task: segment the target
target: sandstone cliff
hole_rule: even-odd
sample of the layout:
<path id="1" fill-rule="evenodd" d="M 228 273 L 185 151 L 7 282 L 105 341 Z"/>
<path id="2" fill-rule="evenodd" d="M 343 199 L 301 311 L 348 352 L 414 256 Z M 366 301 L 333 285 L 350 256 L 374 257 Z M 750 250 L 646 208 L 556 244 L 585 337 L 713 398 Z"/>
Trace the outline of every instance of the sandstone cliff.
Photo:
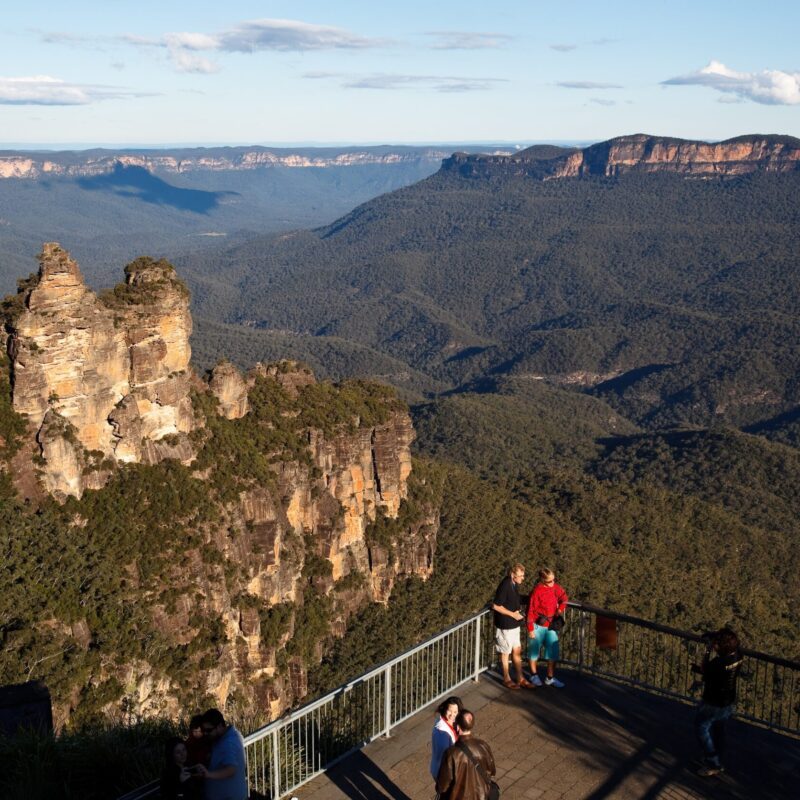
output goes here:
<path id="1" fill-rule="evenodd" d="M 413 162 L 422 160 L 436 162 L 449 155 L 449 151 L 438 148 L 376 148 L 336 150 L 320 148 L 295 152 L 289 150 L 252 147 L 248 148 L 199 148 L 175 151 L 142 151 L 128 152 L 88 151 L 82 154 L 58 153 L 43 155 L 35 153 L 0 153 L 0 179 L 36 179 L 54 176 L 91 176 L 111 173 L 119 166 L 127 167 L 136 166 L 158 173 L 183 173 L 199 171 L 248 171 L 275 167 L 305 169 L 360 166 L 378 164 L 387 165 Z"/>
<path id="2" fill-rule="evenodd" d="M 113 461 L 154 463 L 168 457 L 190 462 L 193 454 L 186 435 L 195 426 L 188 394 L 191 323 L 188 292 L 168 264 L 141 258 L 127 267 L 126 282 L 101 299 L 85 286 L 79 267 L 59 245 L 50 243 L 43 246 L 38 275 L 23 283 L 8 322 L 14 409 L 28 418 L 41 443 L 46 487 L 56 496 L 81 495 L 88 484 L 84 477 L 85 460 L 82 451 L 96 453 Z M 58 445 L 51 441 L 55 428 L 43 424 L 47 415 L 69 424 L 70 440 L 58 433 Z"/>
<path id="3" fill-rule="evenodd" d="M 760 171 L 773 172 L 786 172 L 800 169 L 800 140 L 783 136 L 745 136 L 716 143 L 711 143 L 637 134 L 612 139 L 580 150 L 536 146 L 511 156 L 477 156 L 458 153 L 443 162 L 443 171 L 455 171 L 466 177 L 483 177 L 499 174 L 528 176 L 542 180 L 595 176 L 614 176 L 630 172 L 662 172 L 694 177 L 728 177 Z"/>
<path id="4" fill-rule="evenodd" d="M 338 386 L 316 382 L 308 367 L 292 362 L 256 366 L 244 375 L 227 362 L 219 365 L 203 380 L 190 369 L 188 294 L 169 264 L 140 258 L 126 267 L 126 282 L 99 297 L 85 287 L 77 264 L 57 244 L 44 245 L 39 272 L 21 283 L 18 294 L 4 303 L 13 409 L 28 431 L 13 465 L 0 463 L 34 514 L 41 499 L 26 479 L 37 473 L 44 489 L 63 503 L 61 512 L 48 511 L 47 530 L 64 542 L 84 540 L 84 547 L 69 547 L 58 565 L 82 587 L 93 586 L 90 598 L 67 610 L 54 597 L 28 622 L 34 644 L 27 643 L 36 674 L 54 687 L 56 717 L 60 723 L 77 713 L 180 714 L 188 698 L 210 698 L 221 707 L 238 707 L 262 720 L 277 714 L 306 695 L 308 669 L 319 660 L 330 637 L 344 634 L 349 617 L 370 602 L 386 602 L 398 578 L 431 575 L 438 525 L 437 504 L 426 498 L 406 499 L 422 485 L 412 474 L 410 447 L 414 434 L 408 412 L 385 387 L 355 382 Z M 36 660 L 41 648 L 63 650 L 64 661 Z M 36 540 L 18 544 L 36 550 Z M 119 616 L 115 608 L 137 609 Z"/>

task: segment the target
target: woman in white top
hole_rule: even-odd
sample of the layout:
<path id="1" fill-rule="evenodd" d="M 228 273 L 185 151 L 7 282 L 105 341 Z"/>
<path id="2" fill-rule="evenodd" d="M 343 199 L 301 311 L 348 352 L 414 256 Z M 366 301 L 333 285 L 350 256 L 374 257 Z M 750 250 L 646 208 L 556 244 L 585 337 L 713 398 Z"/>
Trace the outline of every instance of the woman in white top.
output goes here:
<path id="1" fill-rule="evenodd" d="M 432 754 L 430 770 L 434 780 L 436 782 L 443 755 L 447 749 L 457 742 L 458 735 L 455 725 L 455 719 L 462 709 L 461 699 L 457 697 L 449 697 L 437 709 L 436 721 L 432 734 Z"/>

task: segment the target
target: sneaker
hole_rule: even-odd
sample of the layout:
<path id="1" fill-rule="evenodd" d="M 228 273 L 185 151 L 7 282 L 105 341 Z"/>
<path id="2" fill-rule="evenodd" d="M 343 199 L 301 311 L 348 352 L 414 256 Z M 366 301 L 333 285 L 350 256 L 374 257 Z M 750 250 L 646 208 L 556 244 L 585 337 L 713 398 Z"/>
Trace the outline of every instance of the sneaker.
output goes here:
<path id="1" fill-rule="evenodd" d="M 712 764 L 708 764 L 697 770 L 697 775 L 701 777 L 711 777 L 716 776 L 720 774 L 724 771 L 724 767 Z"/>
<path id="2" fill-rule="evenodd" d="M 541 680 L 539 676 L 537 674 L 533 674 L 531 677 L 530 681 L 534 687 L 540 687 L 543 685 Z"/>
<path id="3" fill-rule="evenodd" d="M 565 684 L 556 678 L 554 677 L 548 677 L 544 682 L 546 686 L 551 686 L 557 688 L 564 688 Z"/>

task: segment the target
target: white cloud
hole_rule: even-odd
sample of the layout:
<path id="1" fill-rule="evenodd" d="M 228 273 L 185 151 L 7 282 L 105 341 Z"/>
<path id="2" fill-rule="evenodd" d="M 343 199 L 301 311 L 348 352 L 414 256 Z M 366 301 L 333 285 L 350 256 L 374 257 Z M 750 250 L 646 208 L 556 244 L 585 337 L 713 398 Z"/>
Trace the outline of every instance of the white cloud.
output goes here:
<path id="1" fill-rule="evenodd" d="M 505 79 L 479 77 L 391 74 L 349 75 L 340 73 L 310 72 L 302 76 L 308 79 L 340 79 L 343 88 L 352 89 L 395 90 L 409 88 L 422 88 L 446 93 L 489 90 L 494 84 L 505 82 Z"/>
<path id="2" fill-rule="evenodd" d="M 29 77 L 0 77 L 0 105 L 86 105 L 99 100 L 120 98 L 141 95 L 107 86 L 86 84 L 75 84 L 49 76 L 31 76 Z"/>
<path id="3" fill-rule="evenodd" d="M 591 98 L 588 103 L 604 106 L 612 106 L 616 105 L 616 101 L 603 98 Z"/>
<path id="4" fill-rule="evenodd" d="M 569 52 L 577 49 L 578 45 L 576 44 L 570 44 L 564 43 L 562 44 L 550 44 L 550 49 L 560 52 Z"/>
<path id="5" fill-rule="evenodd" d="M 214 42 L 213 48 L 228 52 L 242 52 L 246 53 L 262 50 L 297 51 L 336 49 L 361 49 L 386 44 L 385 40 L 365 38 L 339 28 L 283 19 L 261 19 L 244 22 L 230 30 L 221 32 L 208 38 Z"/>
<path id="6" fill-rule="evenodd" d="M 617 89 L 624 88 L 618 84 L 590 81 L 563 81 L 556 84 L 559 87 L 571 89 L 589 89 L 594 90 Z"/>
<path id="7" fill-rule="evenodd" d="M 200 33 L 187 33 L 174 33 L 166 34 L 163 38 L 167 47 L 184 48 L 190 50 L 213 50 L 218 48 L 218 42 L 215 37 Z"/>
<path id="8" fill-rule="evenodd" d="M 512 41 L 514 37 L 506 34 L 482 32 L 436 31 L 426 34 L 439 40 L 432 45 L 434 49 L 461 49 L 465 50 L 488 49 L 496 49 L 504 47 Z"/>
<path id="9" fill-rule="evenodd" d="M 720 62 L 712 60 L 706 67 L 686 75 L 676 77 L 663 81 L 662 85 L 696 85 L 709 87 L 723 93 L 762 104 L 773 105 L 800 105 L 800 72 L 791 73 L 778 70 L 763 70 L 759 72 L 736 72 Z"/>
<path id="10" fill-rule="evenodd" d="M 282 19 L 259 19 L 241 23 L 231 29 L 211 34 L 199 32 L 173 32 L 156 39 L 127 34 L 117 38 L 136 47 L 166 49 L 170 60 L 177 71 L 204 74 L 220 71 L 220 64 L 198 53 L 254 53 L 260 51 L 301 51 L 347 49 L 361 49 L 390 44 L 387 40 L 362 37 L 340 28 Z"/>

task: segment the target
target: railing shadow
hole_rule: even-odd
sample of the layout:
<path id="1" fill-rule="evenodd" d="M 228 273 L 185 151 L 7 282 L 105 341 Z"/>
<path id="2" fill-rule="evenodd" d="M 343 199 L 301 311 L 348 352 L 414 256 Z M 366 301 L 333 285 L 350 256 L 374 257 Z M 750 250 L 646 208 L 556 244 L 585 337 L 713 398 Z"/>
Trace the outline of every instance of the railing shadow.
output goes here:
<path id="1" fill-rule="evenodd" d="M 531 759 L 537 759 L 537 744 L 547 752 L 548 769 L 557 768 L 559 758 L 563 759 L 562 773 L 570 765 L 586 782 L 572 787 L 570 795 L 587 800 L 603 800 L 614 797 L 649 798 L 672 796 L 671 792 L 684 792 L 678 796 L 743 800 L 762 797 L 778 800 L 797 797 L 797 775 L 800 768 L 800 742 L 737 720 L 730 723 L 726 761 L 729 770 L 720 778 L 702 779 L 693 772 L 699 753 L 693 730 L 694 706 L 566 669 L 561 674 L 568 686 L 562 690 L 544 688 L 529 692 L 503 692 L 493 702 L 503 707 L 500 715 L 490 710 L 478 717 L 478 734 L 492 745 L 495 737 L 501 747 L 495 747 L 495 759 L 504 758 L 503 727 L 513 717 L 531 744 Z M 481 727 L 481 717 L 502 720 L 499 724 Z M 496 673 L 486 673 L 484 680 L 500 681 Z M 519 769 L 526 768 L 526 758 L 520 757 Z"/>
<path id="2" fill-rule="evenodd" d="M 377 798 L 391 798 L 391 800 L 413 800 L 404 792 L 362 751 L 357 751 L 341 763 L 328 770 L 327 777 L 346 797 L 361 800 L 377 800 Z"/>

